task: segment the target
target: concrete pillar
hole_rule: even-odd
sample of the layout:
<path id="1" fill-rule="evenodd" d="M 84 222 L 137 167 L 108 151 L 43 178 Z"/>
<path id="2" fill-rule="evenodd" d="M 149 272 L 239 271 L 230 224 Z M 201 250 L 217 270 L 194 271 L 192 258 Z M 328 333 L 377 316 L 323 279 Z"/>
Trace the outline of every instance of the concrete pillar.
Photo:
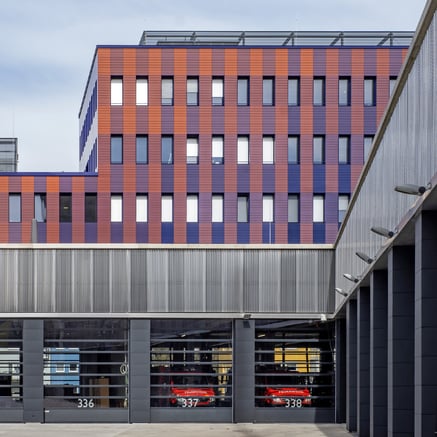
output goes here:
<path id="1" fill-rule="evenodd" d="M 370 435 L 370 293 L 368 287 L 361 287 L 358 292 L 357 305 L 357 407 L 357 431 L 361 437 L 365 437 Z"/>
<path id="2" fill-rule="evenodd" d="M 336 346 L 335 351 L 336 355 L 336 359 L 335 397 L 335 419 L 336 423 L 344 423 L 346 420 L 346 346 L 346 319 L 337 319 L 335 322 L 335 342 Z"/>
<path id="3" fill-rule="evenodd" d="M 393 247 L 388 256 L 388 328 L 387 343 L 388 361 L 387 384 L 388 393 L 387 406 L 387 436 L 412 436 L 414 432 L 414 246 L 409 247 Z"/>
<path id="4" fill-rule="evenodd" d="M 348 431 L 353 432 L 357 430 L 357 300 L 349 300 L 346 305 L 346 426 Z"/>
<path id="5" fill-rule="evenodd" d="M 387 324 L 387 270 L 376 270 L 371 274 L 370 297 L 370 435 L 376 437 L 387 437 Z"/>
<path id="6" fill-rule="evenodd" d="M 417 218 L 415 226 L 415 327 L 415 436 L 433 436 L 436 430 L 437 386 L 437 294 L 436 290 L 437 282 L 437 211 L 423 211 Z"/>

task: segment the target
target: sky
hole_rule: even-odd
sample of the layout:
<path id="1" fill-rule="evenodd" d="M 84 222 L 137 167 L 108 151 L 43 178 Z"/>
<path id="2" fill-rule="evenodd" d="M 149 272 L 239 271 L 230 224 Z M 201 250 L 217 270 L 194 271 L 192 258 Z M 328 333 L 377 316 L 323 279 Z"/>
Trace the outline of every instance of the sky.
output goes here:
<path id="1" fill-rule="evenodd" d="M 18 137 L 19 172 L 73 172 L 79 169 L 78 143 L 79 133 L 78 113 L 96 45 L 137 45 L 144 30 L 156 30 L 301 31 L 336 31 L 367 30 L 386 31 L 415 30 L 427 0 L 173 0 L 0 0 L 0 137 Z"/>

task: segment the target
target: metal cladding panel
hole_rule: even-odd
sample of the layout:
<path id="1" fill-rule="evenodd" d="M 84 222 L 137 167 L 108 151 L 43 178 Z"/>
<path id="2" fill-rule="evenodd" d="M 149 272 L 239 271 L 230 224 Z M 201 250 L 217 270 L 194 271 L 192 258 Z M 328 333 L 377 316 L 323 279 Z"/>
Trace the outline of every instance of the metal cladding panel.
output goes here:
<path id="1" fill-rule="evenodd" d="M 93 312 L 110 312 L 111 308 L 110 295 L 110 274 L 109 251 L 94 251 L 93 264 Z"/>
<path id="2" fill-rule="evenodd" d="M 131 286 L 131 307 L 140 312 L 147 312 L 147 278 L 148 274 L 147 263 L 147 251 L 131 251 L 130 258 L 131 256 L 131 267 L 130 276 Z"/>
<path id="3" fill-rule="evenodd" d="M 243 300 L 241 294 L 241 290 L 244 289 L 243 277 L 243 263 L 244 255 L 242 251 L 237 250 L 230 252 L 223 252 L 222 267 L 222 278 L 223 283 L 222 294 L 222 311 L 242 311 L 243 307 Z"/>
<path id="4" fill-rule="evenodd" d="M 175 312 L 182 311 L 184 307 L 184 260 L 182 256 L 178 256 L 178 252 L 168 252 L 168 311 Z"/>
<path id="5" fill-rule="evenodd" d="M 222 268 L 222 252 L 217 250 L 206 251 L 205 256 L 205 266 L 206 270 L 205 279 L 205 311 L 216 312 L 221 311 L 222 307 L 223 281 Z"/>
<path id="6" fill-rule="evenodd" d="M 179 311 L 192 312 L 204 312 L 206 309 L 205 291 L 206 292 L 205 270 L 206 266 L 205 251 L 191 251 L 184 254 L 183 258 L 184 262 L 184 271 L 183 275 L 184 279 L 183 287 L 184 297 L 184 307 Z"/>
<path id="7" fill-rule="evenodd" d="M 259 288 L 258 284 L 259 264 L 259 260 L 258 255 L 256 251 L 248 251 L 244 253 L 244 273 L 243 271 L 244 278 L 243 301 L 243 306 L 245 311 L 258 311 L 260 305 L 259 300 Z"/>
<path id="8" fill-rule="evenodd" d="M 14 312 L 18 310 L 18 274 L 16 258 L 18 252 L 12 251 L 7 252 L 3 251 L 0 254 L 0 279 L 3 283 L 2 290 L 2 300 L 5 312 Z"/>
<path id="9" fill-rule="evenodd" d="M 258 278 L 259 308 L 266 312 L 277 312 L 281 311 L 280 304 L 280 269 L 281 265 L 280 260 L 280 254 L 278 251 L 264 252 L 260 251 L 257 255 L 259 259 Z"/>
<path id="10" fill-rule="evenodd" d="M 51 250 L 41 250 L 37 252 L 31 251 L 22 251 L 21 258 L 27 254 L 32 259 L 35 272 L 33 280 L 33 287 L 36 298 L 36 306 L 27 306 L 27 310 L 30 312 L 55 312 L 55 285 L 56 253 Z M 20 303 L 19 306 L 19 311 L 25 311 L 25 307 Z M 20 296 L 19 302 L 26 302 L 26 300 L 21 299 L 25 296 Z"/>
<path id="11" fill-rule="evenodd" d="M 284 253 L 281 253 L 280 260 L 280 288 L 281 292 L 280 297 L 280 310 L 286 312 L 296 312 L 296 298 L 298 290 L 297 286 L 298 286 L 296 279 L 296 256 L 297 252 L 293 251 L 288 251 Z"/>
<path id="12" fill-rule="evenodd" d="M 94 252 L 91 250 L 80 250 L 73 252 L 73 265 L 74 269 L 72 277 L 72 288 L 74 296 L 73 296 L 71 312 L 83 312 L 83 313 L 93 312 L 93 298 L 94 292 L 93 277 L 94 267 L 93 269 Z"/>
<path id="13" fill-rule="evenodd" d="M 168 299 L 169 291 L 169 280 L 168 276 L 169 270 L 169 255 L 168 251 L 151 250 L 147 252 L 147 293 L 148 311 L 151 312 L 169 311 L 169 303 Z"/>
<path id="14" fill-rule="evenodd" d="M 129 290 L 131 290 L 131 276 L 129 273 L 131 269 L 131 258 L 130 256 L 131 252 L 126 250 L 119 250 L 115 251 L 113 250 L 109 252 L 110 258 L 109 284 L 110 284 L 109 290 L 110 294 L 110 312 L 128 312 L 129 310 L 130 295 Z"/>
<path id="15" fill-rule="evenodd" d="M 72 305 L 72 274 L 73 270 L 72 261 L 73 252 L 68 250 L 60 250 L 56 252 L 55 267 L 54 265 L 55 276 L 54 287 L 55 293 L 53 305 L 54 305 L 54 311 L 59 312 L 67 312 L 71 311 Z"/>

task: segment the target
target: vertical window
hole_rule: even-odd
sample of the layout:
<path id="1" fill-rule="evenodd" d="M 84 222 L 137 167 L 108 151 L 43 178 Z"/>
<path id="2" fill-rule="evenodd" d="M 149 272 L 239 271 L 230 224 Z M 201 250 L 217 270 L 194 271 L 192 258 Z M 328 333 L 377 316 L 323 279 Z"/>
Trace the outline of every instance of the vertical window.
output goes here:
<path id="1" fill-rule="evenodd" d="M 164 222 L 173 222 L 173 196 L 171 195 L 162 195 L 161 202 L 161 221 Z"/>
<path id="2" fill-rule="evenodd" d="M 339 136 L 338 143 L 338 160 L 339 164 L 348 164 L 350 161 L 350 137 L 348 136 Z"/>
<path id="3" fill-rule="evenodd" d="M 263 105 L 270 106 L 274 105 L 274 79 L 272 78 L 263 78 Z"/>
<path id="4" fill-rule="evenodd" d="M 21 222 L 21 194 L 9 194 L 9 222 Z"/>
<path id="5" fill-rule="evenodd" d="M 123 218 L 122 209 L 122 195 L 120 194 L 112 194 L 111 197 L 111 222 L 122 222 L 122 216 Z"/>
<path id="6" fill-rule="evenodd" d="M 289 78 L 288 81 L 288 105 L 291 106 L 299 106 L 300 104 L 300 82 L 299 78 Z"/>
<path id="7" fill-rule="evenodd" d="M 187 105 L 190 106 L 196 106 L 199 104 L 198 95 L 198 78 L 187 78 Z"/>
<path id="8" fill-rule="evenodd" d="M 137 78 L 136 81 L 136 105 L 144 105 L 142 106 L 148 105 L 148 79 L 146 78 Z"/>
<path id="9" fill-rule="evenodd" d="M 376 80 L 374 77 L 370 78 L 368 77 L 364 79 L 364 105 L 367 106 L 375 106 L 376 102 Z"/>
<path id="10" fill-rule="evenodd" d="M 291 164 L 298 164 L 299 162 L 299 137 L 297 136 L 289 136 L 288 139 L 288 163 Z"/>
<path id="11" fill-rule="evenodd" d="M 85 196 L 85 222 L 88 223 L 93 223 L 97 222 L 97 194 L 95 193 L 86 193 Z"/>
<path id="12" fill-rule="evenodd" d="M 194 194 L 195 195 L 191 194 L 187 195 L 187 207 L 186 218 L 187 222 L 198 222 L 198 196 Z"/>
<path id="13" fill-rule="evenodd" d="M 395 87 L 397 81 L 397 77 L 390 77 L 389 84 L 389 95 L 391 96 Z"/>
<path id="14" fill-rule="evenodd" d="M 325 149 L 324 141 L 324 137 L 322 136 L 317 136 L 313 137 L 313 164 L 324 164 L 325 154 L 324 147 Z"/>
<path id="15" fill-rule="evenodd" d="M 249 79 L 247 78 L 238 78 L 237 85 L 237 102 L 239 106 L 245 106 L 249 105 Z"/>
<path id="16" fill-rule="evenodd" d="M 263 204 L 263 222 L 273 222 L 274 220 L 274 197 L 271 193 L 267 195 L 263 195 L 263 200 L 262 198 Z"/>
<path id="17" fill-rule="evenodd" d="M 238 195 L 237 198 L 237 221 L 240 222 L 248 222 L 249 216 L 249 199 L 248 195 Z"/>
<path id="18" fill-rule="evenodd" d="M 295 223 L 299 222 L 299 195 L 295 194 L 290 194 L 288 197 L 288 222 L 291 223 Z"/>
<path id="19" fill-rule="evenodd" d="M 161 163 L 164 164 L 172 164 L 173 162 L 173 137 L 171 136 L 163 136 L 161 139 Z"/>
<path id="20" fill-rule="evenodd" d="M 148 214 L 148 199 L 147 195 L 143 194 L 137 194 L 136 197 L 136 222 L 147 222 Z"/>
<path id="21" fill-rule="evenodd" d="M 351 102 L 350 95 L 350 78 L 346 77 L 342 77 L 340 78 L 339 79 L 339 83 L 338 91 L 339 93 L 338 98 L 338 102 L 339 106 L 350 106 Z"/>
<path id="22" fill-rule="evenodd" d="M 212 194 L 212 222 L 223 222 L 223 200 L 224 202 L 223 195 Z"/>
<path id="23" fill-rule="evenodd" d="M 338 222 L 341 223 L 343 222 L 349 202 L 349 195 L 344 195 L 340 194 L 338 198 Z"/>
<path id="24" fill-rule="evenodd" d="M 187 140 L 187 148 L 186 146 L 187 152 L 187 164 L 198 164 L 198 138 L 196 137 L 188 137 Z"/>
<path id="25" fill-rule="evenodd" d="M 173 105 L 173 78 L 162 78 L 161 89 L 161 101 L 162 105 L 166 106 L 170 106 Z"/>
<path id="26" fill-rule="evenodd" d="M 273 164 L 274 162 L 274 137 L 268 136 L 264 137 L 263 138 L 263 164 Z"/>
<path id="27" fill-rule="evenodd" d="M 224 82 L 223 78 L 213 78 L 212 81 L 212 105 L 216 105 L 221 106 L 224 104 Z"/>
<path id="28" fill-rule="evenodd" d="M 143 135 L 137 135 L 136 138 L 136 163 L 139 164 L 146 164 L 148 161 L 148 140 L 147 136 Z"/>
<path id="29" fill-rule="evenodd" d="M 369 155 L 372 145 L 374 137 L 372 136 L 364 136 L 364 162 L 366 161 Z"/>
<path id="30" fill-rule="evenodd" d="M 212 139 L 212 164 L 223 164 L 224 159 L 222 158 L 224 157 L 223 150 L 223 137 L 221 136 L 213 136 Z"/>
<path id="31" fill-rule="evenodd" d="M 111 105 L 122 105 L 123 101 L 123 82 L 122 78 L 113 77 L 112 79 L 111 77 Z"/>
<path id="32" fill-rule="evenodd" d="M 240 164 L 248 164 L 249 160 L 249 139 L 247 136 L 241 137 L 240 135 L 237 140 L 237 163 Z"/>
<path id="33" fill-rule="evenodd" d="M 316 106 L 321 106 L 325 105 L 325 79 L 323 78 L 319 78 L 315 77 L 313 81 L 313 105 Z"/>
<path id="34" fill-rule="evenodd" d="M 324 196 L 322 195 L 314 195 L 313 198 L 313 222 L 324 222 Z"/>
<path id="35" fill-rule="evenodd" d="M 60 222 L 71 223 L 72 219 L 72 197 L 71 193 L 62 193 L 59 197 L 59 220 Z"/>
<path id="36" fill-rule="evenodd" d="M 38 193 L 34 195 L 34 216 L 37 222 L 46 222 L 46 193 Z"/>
<path id="37" fill-rule="evenodd" d="M 119 164 L 123 162 L 123 139 L 121 135 L 111 135 L 111 137 L 110 142 L 111 140 L 110 149 L 110 156 L 111 164 Z"/>

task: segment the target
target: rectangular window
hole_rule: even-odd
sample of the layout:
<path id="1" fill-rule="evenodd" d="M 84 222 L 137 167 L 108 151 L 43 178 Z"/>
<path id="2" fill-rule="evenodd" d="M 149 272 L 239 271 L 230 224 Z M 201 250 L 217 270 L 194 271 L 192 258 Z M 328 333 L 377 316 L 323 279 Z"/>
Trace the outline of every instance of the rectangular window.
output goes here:
<path id="1" fill-rule="evenodd" d="M 190 106 L 198 106 L 199 102 L 199 98 L 198 89 L 199 83 L 198 78 L 187 78 L 187 105 Z"/>
<path id="2" fill-rule="evenodd" d="M 274 137 L 269 136 L 265 136 L 264 138 L 263 136 L 263 164 L 273 164 L 274 162 Z"/>
<path id="3" fill-rule="evenodd" d="M 350 160 L 350 137 L 348 136 L 339 136 L 338 141 L 338 160 L 339 164 L 349 164 Z"/>
<path id="4" fill-rule="evenodd" d="M 72 221 L 72 197 L 71 193 L 61 193 L 59 196 L 59 220 L 62 224 L 62 222 L 67 223 L 71 223 Z"/>
<path id="5" fill-rule="evenodd" d="M 369 155 L 372 145 L 374 137 L 372 136 L 364 136 L 364 162 L 366 161 Z"/>
<path id="6" fill-rule="evenodd" d="M 122 222 L 122 216 L 123 218 L 122 209 L 122 195 L 120 194 L 112 194 L 111 197 L 111 222 Z"/>
<path id="7" fill-rule="evenodd" d="M 249 196 L 247 195 L 238 195 L 237 198 L 237 221 L 240 222 L 248 222 L 249 216 Z"/>
<path id="8" fill-rule="evenodd" d="M 343 222 L 349 202 L 349 195 L 344 195 L 340 194 L 338 198 L 338 222 L 341 223 Z"/>
<path id="9" fill-rule="evenodd" d="M 140 105 L 144 106 L 148 105 L 148 79 L 146 78 L 137 78 L 136 81 L 136 105 Z"/>
<path id="10" fill-rule="evenodd" d="M 300 82 L 299 78 L 289 78 L 288 81 L 288 105 L 291 106 L 299 106 L 300 104 Z"/>
<path id="11" fill-rule="evenodd" d="M 351 82 L 349 77 L 340 77 L 339 79 L 338 86 L 339 84 L 338 93 L 339 91 L 338 98 L 338 102 L 339 106 L 350 106 L 351 102 L 350 95 L 351 86 Z"/>
<path id="12" fill-rule="evenodd" d="M 245 106 L 249 105 L 249 79 L 247 78 L 238 78 L 237 85 L 237 102 L 239 106 Z"/>
<path id="13" fill-rule="evenodd" d="M 323 78 L 318 77 L 320 78 L 315 77 L 313 81 L 313 105 L 316 106 L 324 106 L 325 104 L 325 79 Z"/>
<path id="14" fill-rule="evenodd" d="M 46 204 L 47 206 L 46 199 L 46 193 L 36 193 L 34 196 L 34 218 L 35 218 L 37 222 L 46 222 L 47 216 L 46 218 L 47 211 Z"/>
<path id="15" fill-rule="evenodd" d="M 273 106 L 274 104 L 274 79 L 272 78 L 263 78 L 263 105 L 268 106 Z"/>
<path id="16" fill-rule="evenodd" d="M 237 163 L 240 164 L 248 164 L 249 160 L 249 138 L 246 136 L 242 137 L 238 137 L 237 142 Z"/>
<path id="17" fill-rule="evenodd" d="M 224 79 L 222 78 L 213 78 L 212 81 L 212 105 L 222 106 L 224 103 Z"/>
<path id="18" fill-rule="evenodd" d="M 367 106 L 375 106 L 376 102 L 376 79 L 373 77 L 370 78 L 368 77 L 364 79 L 364 105 Z"/>
<path id="19" fill-rule="evenodd" d="M 9 194 L 9 222 L 13 223 L 16 222 L 21 222 L 21 194 L 17 194 L 13 193 L 15 194 Z"/>
<path id="20" fill-rule="evenodd" d="M 163 136 L 161 139 L 161 163 L 164 164 L 173 164 L 173 137 L 171 136 Z"/>
<path id="21" fill-rule="evenodd" d="M 295 223 L 299 222 L 299 195 L 295 194 L 290 194 L 288 197 L 288 222 L 291 223 Z"/>
<path id="22" fill-rule="evenodd" d="M 212 139 L 212 164 L 223 164 L 224 160 L 223 146 L 224 140 L 222 136 L 213 136 Z"/>
<path id="23" fill-rule="evenodd" d="M 274 197 L 271 193 L 267 195 L 263 195 L 263 200 L 262 198 L 263 204 L 263 222 L 273 222 L 274 220 Z"/>
<path id="24" fill-rule="evenodd" d="M 198 164 L 198 138 L 196 137 L 188 137 L 187 140 L 187 164 Z"/>
<path id="25" fill-rule="evenodd" d="M 112 77 L 111 80 L 111 95 L 110 97 L 111 101 L 111 105 L 122 105 L 123 101 L 123 82 L 122 78 L 116 77 Z"/>
<path id="26" fill-rule="evenodd" d="M 325 150 L 324 137 L 322 136 L 314 136 L 313 139 L 313 164 L 324 164 L 325 153 L 324 148 Z"/>
<path id="27" fill-rule="evenodd" d="M 110 152 L 110 156 L 111 164 L 121 164 L 123 161 L 123 139 L 122 135 L 111 135 Z"/>
<path id="28" fill-rule="evenodd" d="M 147 164 L 148 160 L 148 137 L 144 135 L 137 135 L 136 138 L 136 163 L 139 164 Z"/>
<path id="29" fill-rule="evenodd" d="M 172 106 L 173 104 L 173 78 L 162 78 L 161 87 L 161 104 L 164 106 Z"/>
<path id="30" fill-rule="evenodd" d="M 313 222 L 315 223 L 320 222 L 324 222 L 324 196 L 322 195 L 314 195 L 313 200 Z"/>
<path id="31" fill-rule="evenodd" d="M 222 194 L 218 195 L 213 193 L 212 198 L 212 222 L 223 222 L 223 205 L 224 199 Z"/>
<path id="32" fill-rule="evenodd" d="M 299 136 L 289 136 L 288 139 L 288 163 L 291 164 L 298 164 L 299 162 Z"/>
<path id="33" fill-rule="evenodd" d="M 187 197 L 187 208 L 186 217 L 187 223 L 190 222 L 198 222 L 198 195 L 188 194 Z"/>
<path id="34" fill-rule="evenodd" d="M 161 222 L 173 222 L 173 196 L 171 195 L 162 195 L 161 202 Z"/>
<path id="35" fill-rule="evenodd" d="M 95 193 L 86 193 L 85 196 L 85 222 L 88 223 L 96 223 L 97 221 L 97 194 Z"/>
<path id="36" fill-rule="evenodd" d="M 397 82 L 397 77 L 390 77 L 389 82 L 389 95 L 391 96 L 395 87 L 395 86 Z"/>
<path id="37" fill-rule="evenodd" d="M 148 214 L 148 199 L 147 195 L 143 194 L 137 194 L 136 197 L 136 222 L 147 222 Z"/>

